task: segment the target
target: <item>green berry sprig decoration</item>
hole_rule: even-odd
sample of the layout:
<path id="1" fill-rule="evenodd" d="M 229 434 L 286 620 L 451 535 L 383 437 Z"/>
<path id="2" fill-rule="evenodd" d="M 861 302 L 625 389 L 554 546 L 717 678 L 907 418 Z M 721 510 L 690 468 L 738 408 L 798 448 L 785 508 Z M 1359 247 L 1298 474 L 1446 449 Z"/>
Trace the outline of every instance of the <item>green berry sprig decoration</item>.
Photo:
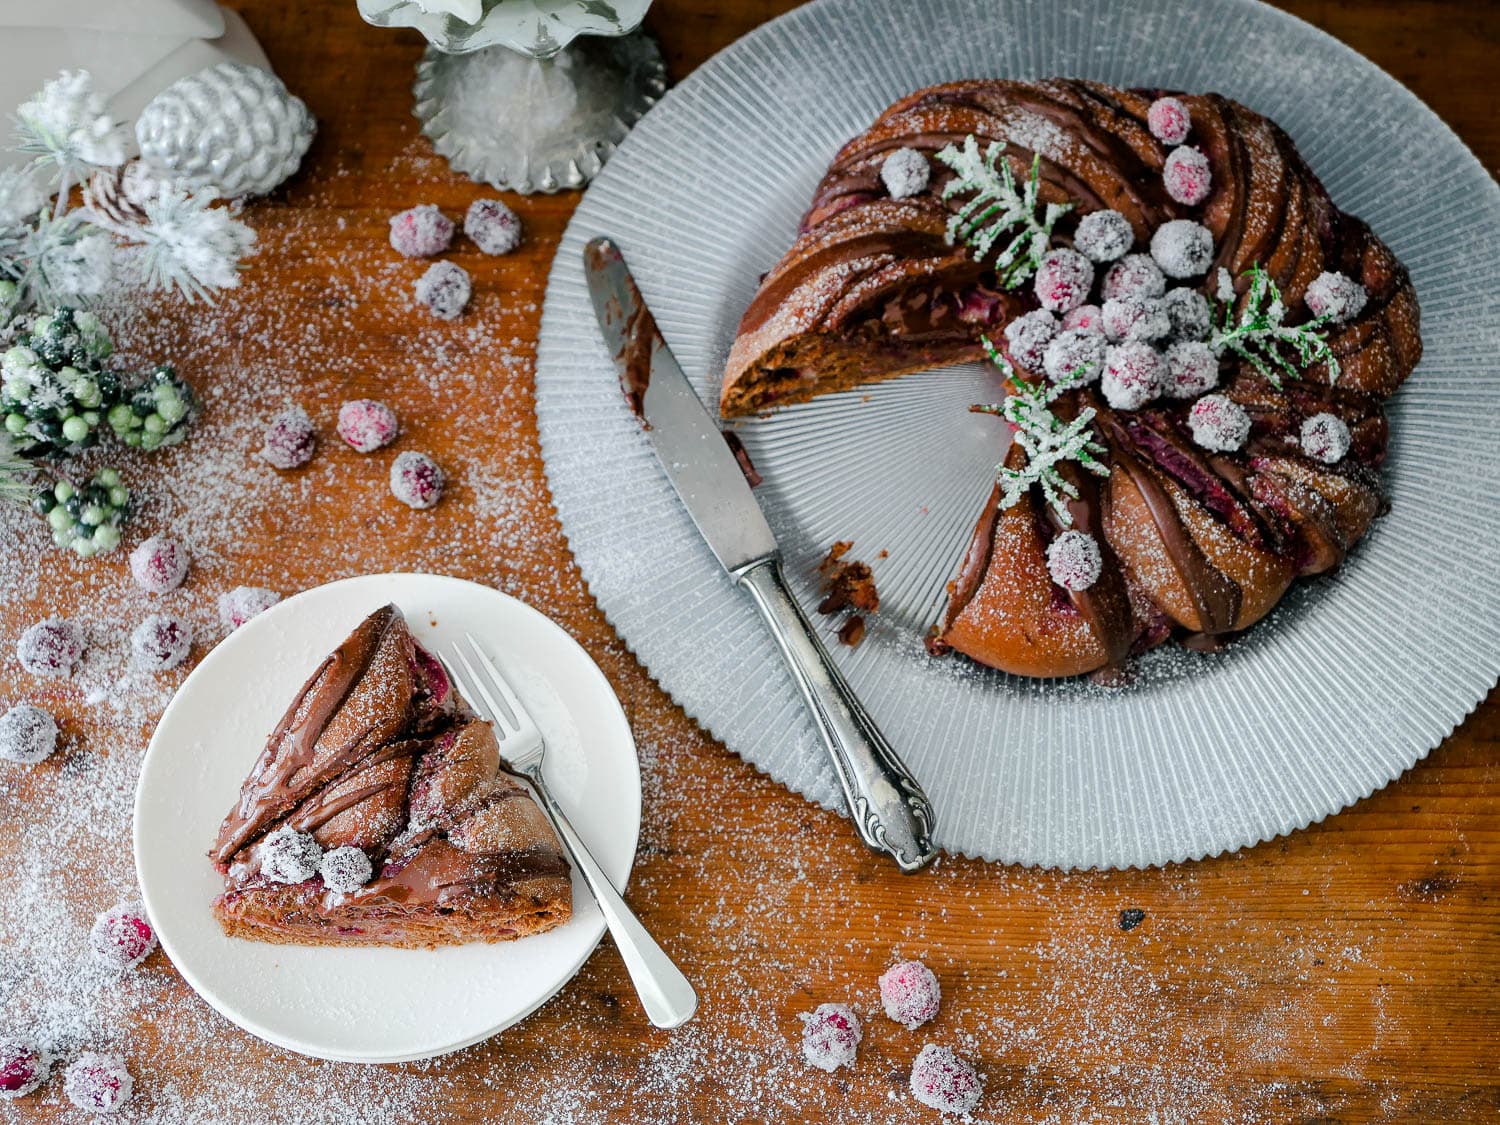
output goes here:
<path id="1" fill-rule="evenodd" d="M 162 365 L 138 380 L 128 382 L 103 365 L 114 350 L 108 334 L 92 313 L 64 308 L 35 318 L 0 362 L 0 500 L 26 503 L 49 523 L 55 544 L 87 558 L 114 550 L 121 541 L 120 526 L 130 513 L 130 492 L 116 468 L 103 468 L 81 486 L 57 474 L 41 486 L 32 483 L 42 472 L 39 461 L 62 457 L 96 444 L 102 434 L 147 452 L 182 442 L 198 408 L 194 393 L 170 366 Z"/>
<path id="2" fill-rule="evenodd" d="M 108 411 L 107 420 L 114 433 L 127 445 L 149 451 L 178 443 L 183 440 L 196 408 L 196 401 L 190 386 L 178 377 L 171 366 L 161 365 L 138 385 L 126 393 Z"/>
<path id="3" fill-rule="evenodd" d="M 93 444 L 104 412 L 121 394 L 119 377 L 103 368 L 102 362 L 113 350 L 108 336 L 91 313 L 63 309 L 36 319 L 15 345 L 0 355 L 0 407 L 4 428 L 14 448 L 25 457 L 50 456 L 77 451 Z"/>
<path id="4" fill-rule="evenodd" d="M 39 488 L 32 499 L 33 509 L 46 519 L 51 529 L 54 543 L 59 547 L 72 550 L 85 559 L 112 551 L 119 546 L 121 539 L 120 525 L 129 514 L 130 494 L 117 470 L 107 467 L 100 470 L 84 485 L 76 486 L 64 478 Z"/>

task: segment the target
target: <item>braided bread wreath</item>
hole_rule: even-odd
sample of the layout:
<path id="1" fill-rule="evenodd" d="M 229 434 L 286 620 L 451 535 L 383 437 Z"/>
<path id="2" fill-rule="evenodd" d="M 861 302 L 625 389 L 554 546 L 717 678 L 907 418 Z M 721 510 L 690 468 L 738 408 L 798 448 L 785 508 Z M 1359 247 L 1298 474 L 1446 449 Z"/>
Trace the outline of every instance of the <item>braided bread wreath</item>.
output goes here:
<path id="1" fill-rule="evenodd" d="M 1384 507 L 1378 473 L 1388 445 L 1383 405 L 1421 358 L 1418 304 L 1407 272 L 1364 222 L 1339 210 L 1281 127 L 1228 98 L 1065 81 L 974 80 L 926 88 L 898 101 L 840 151 L 817 187 L 795 243 L 762 282 L 739 327 L 722 384 L 721 414 L 740 417 L 867 382 L 990 356 L 1005 375 L 1006 402 L 981 409 L 1002 415 L 1016 434 L 950 591 L 946 615 L 929 645 L 1014 673 L 1047 678 L 1113 671 L 1135 654 L 1173 637 L 1194 648 L 1213 648 L 1266 615 L 1296 578 L 1334 569 Z"/>

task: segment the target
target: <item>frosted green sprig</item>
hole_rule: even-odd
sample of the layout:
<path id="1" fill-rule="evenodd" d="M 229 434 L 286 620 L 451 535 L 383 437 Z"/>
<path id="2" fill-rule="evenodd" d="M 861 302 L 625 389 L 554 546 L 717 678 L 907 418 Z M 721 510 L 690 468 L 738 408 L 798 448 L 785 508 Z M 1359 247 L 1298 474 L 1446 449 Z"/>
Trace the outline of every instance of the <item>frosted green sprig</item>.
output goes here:
<path id="1" fill-rule="evenodd" d="M 1079 496 L 1078 489 L 1058 472 L 1058 465 L 1071 460 L 1097 476 L 1108 476 L 1111 470 L 1101 459 L 1106 451 L 1095 439 L 1092 424 L 1096 411 L 1091 407 L 1084 407 L 1071 422 L 1065 423 L 1051 410 L 1051 404 L 1062 394 L 1084 382 L 1091 368 L 1085 364 L 1054 384 L 1028 382 L 1020 377 L 988 338 L 982 338 L 985 351 L 1015 389 L 1003 403 L 972 407 L 974 411 L 999 415 L 1015 428 L 1014 440 L 1026 454 L 1026 462 L 1019 470 L 1000 465 L 996 472 L 1001 489 L 1000 509 L 1012 508 L 1035 484 L 1066 528 L 1074 522 L 1066 502 Z"/>
<path id="2" fill-rule="evenodd" d="M 1306 369 L 1321 362 L 1327 365 L 1329 384 L 1336 382 L 1340 367 L 1328 344 L 1323 329 L 1332 319 L 1325 314 L 1296 327 L 1285 325 L 1286 308 L 1279 289 L 1266 271 L 1256 262 L 1246 273 L 1251 282 L 1236 319 L 1236 304 L 1228 270 L 1220 269 L 1218 292 L 1221 322 L 1213 333 L 1210 343 L 1216 354 L 1228 350 L 1250 362 L 1277 390 L 1282 389 L 1281 377 L 1300 378 Z"/>
<path id="3" fill-rule="evenodd" d="M 961 148 L 950 144 L 935 155 L 956 174 L 942 189 L 943 199 L 972 192 L 971 198 L 948 220 L 947 237 L 950 244 L 962 242 L 970 246 L 979 260 L 984 260 L 1002 239 L 1008 239 L 993 263 L 1003 287 L 1011 290 L 1035 272 L 1048 249 L 1053 226 L 1060 217 L 1072 209 L 1072 204 L 1047 203 L 1038 216 L 1040 201 L 1040 155 L 1034 156 L 1025 188 L 1018 188 L 1008 163 L 1001 159 L 1006 143 L 992 141 L 982 155 L 975 137 L 968 135 Z"/>

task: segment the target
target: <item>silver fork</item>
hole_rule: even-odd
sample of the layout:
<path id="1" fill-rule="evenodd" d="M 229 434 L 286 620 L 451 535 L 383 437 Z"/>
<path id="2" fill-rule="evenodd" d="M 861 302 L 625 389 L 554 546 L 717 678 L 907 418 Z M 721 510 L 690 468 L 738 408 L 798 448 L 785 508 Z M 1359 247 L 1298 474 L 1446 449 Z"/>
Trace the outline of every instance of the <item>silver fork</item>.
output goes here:
<path id="1" fill-rule="evenodd" d="M 697 996 L 690 982 L 655 941 L 619 895 L 555 801 L 542 774 L 545 751 L 543 735 L 489 656 L 470 633 L 464 634 L 475 661 L 471 661 L 459 645 L 451 646 L 452 661 L 462 666 L 466 676 L 454 676 L 461 692 L 493 726 L 504 758 L 530 781 L 570 858 L 585 879 L 603 915 L 650 1021 L 659 1028 L 676 1028 L 691 1018 L 697 1008 Z"/>

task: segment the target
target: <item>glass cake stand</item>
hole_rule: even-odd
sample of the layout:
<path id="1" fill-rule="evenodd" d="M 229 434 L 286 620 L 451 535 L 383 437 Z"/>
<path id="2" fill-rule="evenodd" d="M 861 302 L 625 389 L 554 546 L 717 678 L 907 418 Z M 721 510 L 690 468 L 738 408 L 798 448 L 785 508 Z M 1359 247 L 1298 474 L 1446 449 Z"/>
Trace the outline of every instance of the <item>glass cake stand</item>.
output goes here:
<path id="1" fill-rule="evenodd" d="M 549 192 L 582 186 L 595 175 L 636 121 L 663 95 L 666 85 L 665 67 L 657 43 L 638 28 L 651 0 L 380 0 L 357 0 L 361 16 L 372 25 L 415 28 L 430 44 L 417 68 L 415 112 L 424 133 L 455 170 L 498 188 L 526 193 Z"/>

